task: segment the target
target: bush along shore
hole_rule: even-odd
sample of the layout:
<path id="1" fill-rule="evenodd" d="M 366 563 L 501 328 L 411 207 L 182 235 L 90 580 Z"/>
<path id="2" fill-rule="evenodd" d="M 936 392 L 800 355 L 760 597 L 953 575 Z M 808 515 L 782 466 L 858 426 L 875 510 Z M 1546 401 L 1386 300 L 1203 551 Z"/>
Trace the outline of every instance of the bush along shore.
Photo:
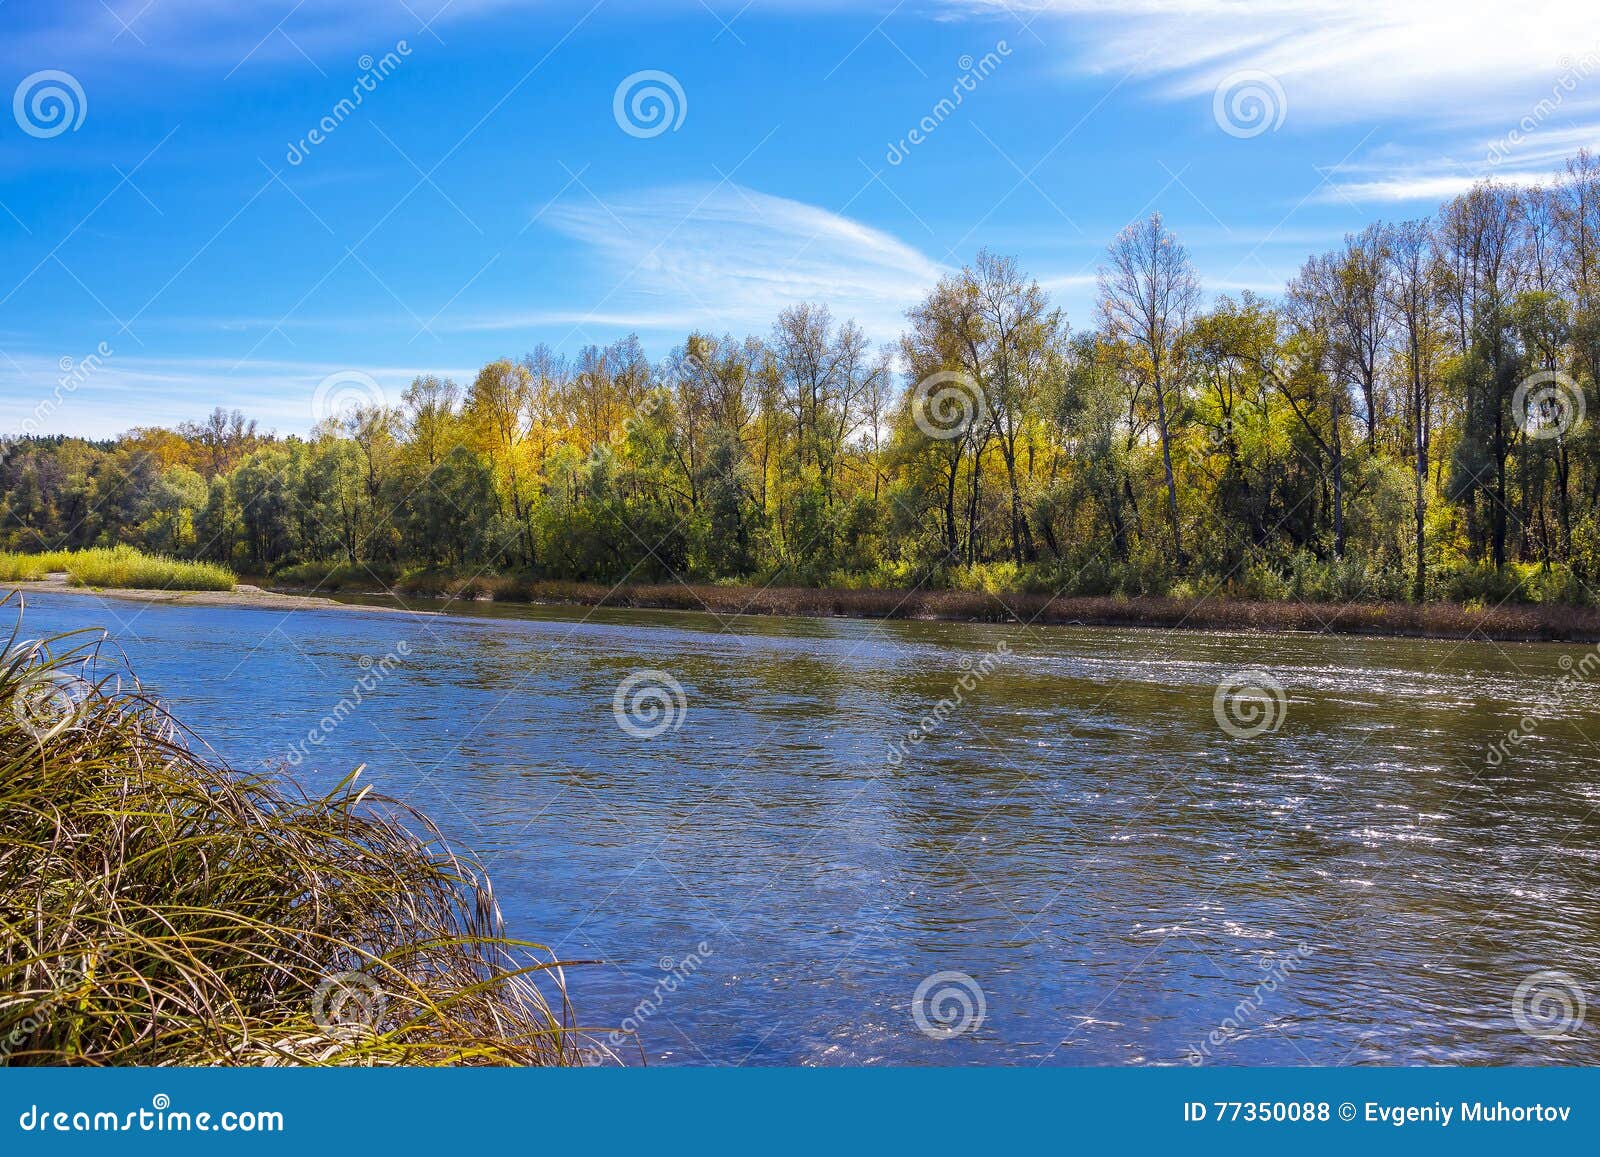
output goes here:
<path id="1" fill-rule="evenodd" d="M 52 551 L 37 553 L 0 552 L 0 582 L 38 582 L 55 573 L 65 573 L 73 586 L 121 589 L 228 591 L 234 588 L 237 579 L 227 567 L 214 563 L 179 560 L 161 555 L 147 554 L 128 546 Z"/>
<path id="2" fill-rule="evenodd" d="M 1068 596 L 1045 592 L 976 590 L 821 588 L 772 585 L 760 587 L 686 583 L 601 585 L 508 576 L 459 576 L 435 572 L 406 574 L 389 581 L 368 568 L 300 568 L 297 582 L 273 581 L 276 590 L 471 602 L 526 603 L 705 612 L 720 616 L 751 615 L 1009 623 L 1058 626 L 1144 627 L 1170 629 L 1280 631 L 1511 641 L 1600 641 L 1600 610 L 1559 604 L 1503 603 L 1495 606 L 1429 603 L 1252 599 L 1228 594 L 1178 597 Z"/>
<path id="3" fill-rule="evenodd" d="M 578 1064 L 605 1054 L 573 1025 L 561 964 L 537 944 L 508 939 L 489 882 L 476 864 L 451 852 L 423 816 L 358 786 L 358 770 L 327 796 L 309 796 L 285 780 L 240 774 L 197 746 L 165 711 L 98 657 L 99 633 L 25 643 L 12 633 L 0 676 L 0 1064 L 179 1065 Z"/>
<path id="4" fill-rule="evenodd" d="M 1489 599 L 1421 603 L 1339 597 L 1339 591 L 1320 587 L 1262 593 L 1249 584 L 1225 584 L 1201 594 L 1185 583 L 1166 595 L 1055 594 L 1011 573 L 994 574 L 981 568 L 961 576 L 970 582 L 964 587 L 738 585 L 723 583 L 583 583 L 528 575 L 470 574 L 341 563 L 295 565 L 261 580 L 271 591 L 238 582 L 226 568 L 141 554 L 127 547 L 38 554 L 0 553 L 0 580 L 37 590 L 47 577 L 64 573 L 72 586 L 93 590 L 159 592 L 159 600 L 272 605 L 288 611 L 302 598 L 306 605 L 337 606 L 326 594 L 389 596 L 407 600 L 549 604 L 708 612 L 720 616 L 749 615 L 923 620 L 1177 629 L 1283 631 L 1519 641 L 1600 641 L 1600 609 L 1538 600 L 1537 575 L 1507 574 L 1507 586 Z"/>

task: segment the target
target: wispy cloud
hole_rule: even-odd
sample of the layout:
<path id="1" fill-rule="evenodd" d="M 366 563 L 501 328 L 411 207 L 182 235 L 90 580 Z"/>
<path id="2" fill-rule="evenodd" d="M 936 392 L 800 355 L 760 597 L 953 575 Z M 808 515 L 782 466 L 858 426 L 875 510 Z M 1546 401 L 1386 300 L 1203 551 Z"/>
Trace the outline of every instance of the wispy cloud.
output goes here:
<path id="1" fill-rule="evenodd" d="M 1436 200 L 1457 194 L 1480 178 L 1547 180 L 1566 154 L 1600 142 L 1600 32 L 1590 4 L 1568 0 L 1408 0 L 1069 0 L 939 0 L 954 13 L 1012 18 L 1019 12 L 1057 18 L 1072 31 L 1075 48 L 1063 65 L 1072 72 L 1128 76 L 1160 99 L 1210 101 L 1225 81 L 1246 69 L 1269 73 L 1281 89 L 1286 130 L 1346 123 L 1403 125 L 1409 139 L 1431 141 L 1427 155 L 1387 156 L 1380 147 L 1340 169 L 1318 200 L 1359 202 Z"/>
<path id="2" fill-rule="evenodd" d="M 1253 0 L 943 0 L 952 9 L 969 12 L 1052 12 L 1075 19 L 1083 33 L 1074 68 L 1158 79 L 1173 96 L 1209 95 L 1222 78 L 1243 65 L 1269 71 L 1284 84 L 1291 106 L 1318 120 L 1351 120 L 1379 112 L 1388 115 L 1459 115 L 1463 95 L 1486 117 L 1513 110 L 1516 99 L 1596 47 L 1600 37 L 1590 5 L 1569 0 L 1529 0 L 1514 5 L 1495 0 Z"/>
<path id="3" fill-rule="evenodd" d="M 1317 200 L 1326 203 L 1350 201 L 1358 204 L 1372 202 L 1423 202 L 1431 204 L 1448 200 L 1468 191 L 1484 174 L 1456 172 L 1439 174 L 1407 173 L 1402 172 L 1371 180 L 1348 181 L 1329 186 L 1317 195 Z M 1493 177 L 1508 184 L 1537 185 L 1548 183 L 1555 175 L 1549 171 L 1504 171 L 1494 173 Z"/>
<path id="4" fill-rule="evenodd" d="M 157 0 L 153 3 L 91 0 L 58 0 L 27 20 L 17 12 L 18 25 L 0 44 L 0 59 L 34 60 L 47 58 L 77 65 L 97 59 L 125 60 L 132 54 L 191 68 L 269 66 L 279 61 L 319 58 L 355 47 L 373 48 L 373 38 L 418 35 L 427 40 L 434 26 L 507 6 L 519 0 L 348 0 L 231 0 L 223 5 L 211 0 Z"/>
<path id="5" fill-rule="evenodd" d="M 1556 125 L 1546 113 L 1535 109 L 1495 137 L 1475 133 L 1448 139 L 1445 145 L 1388 144 L 1337 167 L 1314 199 L 1324 203 L 1431 203 L 1455 197 L 1485 179 L 1520 185 L 1548 185 L 1558 177 L 1570 157 L 1581 149 L 1600 147 L 1600 124 Z"/>
<path id="6" fill-rule="evenodd" d="M 0 435 L 23 433 L 66 433 L 94 437 L 111 436 L 135 426 L 168 425 L 201 418 L 219 404 L 236 407 L 285 434 L 305 434 L 321 416 L 313 406 L 319 384 L 332 375 L 357 373 L 375 381 L 383 401 L 396 405 L 405 386 L 419 374 L 434 373 L 470 382 L 477 369 L 430 366 L 381 366 L 261 360 L 237 364 L 229 359 L 136 357 L 115 351 L 97 361 L 91 369 L 32 353 L 13 351 L 0 358 Z"/>
<path id="7" fill-rule="evenodd" d="M 735 332 L 766 329 L 781 308 L 806 301 L 826 301 L 840 318 L 853 317 L 875 338 L 888 341 L 902 329 L 904 311 L 937 282 L 942 267 L 896 237 L 825 209 L 730 184 L 669 187 L 594 204 L 560 205 L 544 214 L 543 222 L 594 250 L 609 285 L 601 283 L 590 307 L 575 324 L 638 319 L 642 329 L 664 318 L 669 326 L 693 316 L 701 326 Z"/>

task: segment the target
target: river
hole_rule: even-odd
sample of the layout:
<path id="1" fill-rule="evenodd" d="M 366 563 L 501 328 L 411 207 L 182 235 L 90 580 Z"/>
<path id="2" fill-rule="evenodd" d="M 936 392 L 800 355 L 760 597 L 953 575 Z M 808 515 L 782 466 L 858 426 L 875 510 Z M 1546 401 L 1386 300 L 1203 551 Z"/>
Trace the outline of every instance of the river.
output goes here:
<path id="1" fill-rule="evenodd" d="M 324 788 L 361 762 L 377 789 L 417 806 L 489 867 L 512 933 L 589 963 L 569 972 L 570 995 L 584 1025 L 633 1028 L 650 1064 L 1094 1064 L 1599 1063 L 1600 993 L 1600 659 L 1579 646 L 835 620 L 721 619 L 702 614 L 487 606 L 454 616 L 160 605 L 48 594 L 28 598 L 28 636 L 98 624 L 149 688 L 239 768 L 283 767 Z M 1218 693 L 1241 682 L 1261 689 L 1240 699 Z"/>

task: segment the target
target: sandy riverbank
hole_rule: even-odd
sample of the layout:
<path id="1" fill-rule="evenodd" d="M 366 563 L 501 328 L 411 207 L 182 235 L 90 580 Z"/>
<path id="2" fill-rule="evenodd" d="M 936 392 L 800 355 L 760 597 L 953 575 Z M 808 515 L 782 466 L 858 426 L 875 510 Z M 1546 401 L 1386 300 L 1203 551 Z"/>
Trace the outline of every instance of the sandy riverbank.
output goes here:
<path id="1" fill-rule="evenodd" d="M 315 609 L 330 609 L 379 613 L 413 613 L 436 614 L 441 612 L 374 605 L 353 604 L 318 595 L 270 591 L 251 584 L 238 584 L 230 591 L 186 591 L 100 588 L 71 585 L 65 574 L 55 573 L 40 581 L 0 581 L 0 595 L 13 591 L 24 594 L 39 593 L 78 595 L 150 603 L 202 606 L 254 607 L 292 612 Z"/>

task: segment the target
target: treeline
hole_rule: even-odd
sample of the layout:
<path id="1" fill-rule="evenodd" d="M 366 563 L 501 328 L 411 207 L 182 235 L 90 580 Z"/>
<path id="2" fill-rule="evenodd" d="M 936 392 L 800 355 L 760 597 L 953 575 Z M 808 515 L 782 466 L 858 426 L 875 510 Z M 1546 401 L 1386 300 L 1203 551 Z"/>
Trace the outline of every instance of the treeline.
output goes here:
<path id="1" fill-rule="evenodd" d="M 785 310 L 765 336 L 694 334 L 658 364 L 631 338 L 563 360 L 548 349 L 486 365 L 470 383 L 420 376 L 391 406 L 376 397 L 326 419 L 308 438 L 267 435 L 235 411 L 174 429 L 138 429 L 104 444 L 69 438 L 9 440 L 0 457 L 0 545 L 22 550 L 120 544 L 225 563 L 243 572 L 312 575 L 340 566 L 387 580 L 403 572 L 506 573 L 601 582 L 701 580 L 797 584 L 1036 587 L 1078 594 L 1205 594 L 1217 589 L 1259 597 L 1586 601 L 1600 574 L 1600 444 L 1585 418 L 1600 380 L 1600 162 L 1583 152 L 1546 188 L 1483 183 L 1421 220 L 1375 224 L 1307 262 L 1278 301 L 1247 294 L 1207 302 L 1186 251 L 1157 215 L 1127 228 L 1107 250 L 1093 327 L 1076 329 L 1011 259 L 984 253 L 913 308 L 897 349 L 875 349 L 857 326 L 814 304 Z"/>

